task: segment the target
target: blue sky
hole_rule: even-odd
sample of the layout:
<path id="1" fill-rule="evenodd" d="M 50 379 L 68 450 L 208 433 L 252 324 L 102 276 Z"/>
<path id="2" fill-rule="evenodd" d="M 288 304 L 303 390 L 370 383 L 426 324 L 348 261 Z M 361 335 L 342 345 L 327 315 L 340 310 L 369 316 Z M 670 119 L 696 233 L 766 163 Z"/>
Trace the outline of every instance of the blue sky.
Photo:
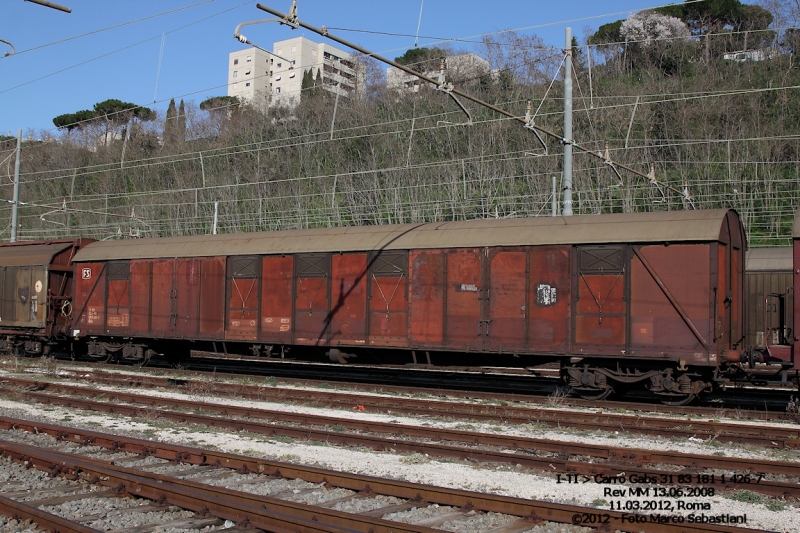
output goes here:
<path id="1" fill-rule="evenodd" d="M 0 134 L 54 129 L 52 117 L 89 108 L 95 103 L 112 97 L 165 111 L 170 98 L 201 101 L 210 96 L 226 94 L 227 54 L 245 47 L 231 37 L 238 22 L 271 17 L 257 8 L 254 0 L 57 0 L 73 9 L 70 15 L 21 0 L 0 0 L 0 38 L 13 44 L 17 54 L 2 58 L 11 48 L 0 42 Z M 571 26 L 575 35 L 582 40 L 586 26 L 596 29 L 599 25 L 626 17 L 622 12 L 663 5 L 645 0 L 616 0 L 610 3 L 584 0 L 549 1 L 473 0 L 298 0 L 299 19 L 312 25 L 415 35 L 422 6 L 420 47 L 433 41 L 426 36 L 451 39 L 476 36 L 501 30 L 535 27 L 523 33 L 536 33 L 550 45 L 564 46 L 564 26 Z M 337 35 L 392 58 L 414 45 L 414 37 L 400 37 L 335 30 Z M 270 49 L 273 42 L 303 34 L 314 40 L 323 41 L 320 36 L 274 24 L 247 27 L 243 32 L 257 45 Z M 150 16 L 146 20 L 56 44 L 48 44 Z M 263 4 L 284 12 L 289 9 L 292 0 L 260 0 Z M 469 44 L 453 43 L 457 48 L 467 48 Z"/>

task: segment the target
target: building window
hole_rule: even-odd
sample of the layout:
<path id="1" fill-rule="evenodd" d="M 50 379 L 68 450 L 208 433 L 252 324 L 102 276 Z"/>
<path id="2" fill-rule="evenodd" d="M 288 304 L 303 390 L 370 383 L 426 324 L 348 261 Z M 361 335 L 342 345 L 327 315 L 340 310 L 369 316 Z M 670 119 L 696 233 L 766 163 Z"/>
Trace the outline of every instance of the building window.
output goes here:
<path id="1" fill-rule="evenodd" d="M 246 85 L 248 87 L 252 84 L 249 82 L 247 82 Z"/>
<path id="2" fill-rule="evenodd" d="M 251 62 L 251 57 L 249 54 L 246 58 L 247 63 L 248 62 Z"/>
<path id="3" fill-rule="evenodd" d="M 276 87 L 275 90 L 275 92 L 279 94 L 281 92 L 281 88 L 280 87 Z"/>
<path id="4" fill-rule="evenodd" d="M 289 75 L 289 78 L 295 78 L 295 75 L 297 74 L 293 73 Z"/>
<path id="5" fill-rule="evenodd" d="M 295 65 L 296 64 L 296 60 L 292 60 L 292 65 Z"/>
<path id="6" fill-rule="evenodd" d="M 248 69 L 247 71 L 246 69 L 245 75 L 250 75 L 252 71 L 250 70 L 252 69 Z"/>
<path id="7" fill-rule="evenodd" d="M 238 60 L 239 62 L 238 58 L 237 58 L 233 60 L 233 64 L 236 65 L 238 65 Z"/>
<path id="8" fill-rule="evenodd" d="M 282 49 L 278 49 L 277 52 L 278 55 L 282 55 L 283 51 L 282 53 Z"/>
<path id="9" fill-rule="evenodd" d="M 282 77 L 282 75 L 281 77 L 280 75 L 276 77 L 275 80 L 276 81 L 280 81 Z"/>
<path id="10" fill-rule="evenodd" d="M 233 76 L 234 78 L 238 77 L 238 71 L 233 71 Z"/>
<path id="11" fill-rule="evenodd" d="M 277 64 L 277 68 L 281 68 L 282 66 L 282 64 L 280 62 Z"/>
<path id="12" fill-rule="evenodd" d="M 312 49 L 312 55 L 316 55 L 317 54 L 317 50 L 316 49 Z"/>
<path id="13" fill-rule="evenodd" d="M 238 83 L 233 83 L 233 89 L 236 90 L 238 85 Z"/>
<path id="14" fill-rule="evenodd" d="M 292 46 L 291 49 L 292 52 L 296 52 L 296 46 Z"/>

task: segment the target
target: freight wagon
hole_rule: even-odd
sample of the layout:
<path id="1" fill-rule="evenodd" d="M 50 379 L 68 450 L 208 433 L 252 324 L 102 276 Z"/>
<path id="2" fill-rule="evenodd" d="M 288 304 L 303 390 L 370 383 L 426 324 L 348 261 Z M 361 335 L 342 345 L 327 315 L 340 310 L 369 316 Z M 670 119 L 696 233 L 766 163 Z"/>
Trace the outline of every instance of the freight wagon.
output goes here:
<path id="1" fill-rule="evenodd" d="M 85 339 L 88 353 L 100 359 L 115 353 L 128 360 L 142 360 L 157 352 L 178 353 L 187 346 L 276 351 L 288 346 L 311 346 L 323 349 L 334 359 L 385 348 L 406 353 L 409 363 L 418 351 L 450 356 L 440 361 L 457 362 L 457 353 L 485 354 L 486 359 L 512 357 L 523 367 L 557 359 L 562 365 L 564 378 L 582 396 L 600 399 L 638 382 L 662 397 L 665 402 L 686 402 L 724 376 L 730 363 L 739 363 L 744 346 L 743 299 L 745 236 L 737 214 L 731 210 L 719 210 L 529 218 L 298 230 L 275 232 L 96 242 L 75 256 L 76 284 L 72 327 L 75 338 Z"/>
<path id="2" fill-rule="evenodd" d="M 799 316 L 793 292 L 779 290 L 788 280 L 766 269 L 771 285 L 745 276 L 746 239 L 738 216 L 733 210 L 713 210 L 469 221 L 92 242 L 84 239 L 0 245 L 0 349 L 18 355 L 38 355 L 67 350 L 101 360 L 115 358 L 143 364 L 157 352 L 180 362 L 192 349 L 264 355 L 313 350 L 343 364 L 349 357 L 416 362 L 418 352 L 439 365 L 460 364 L 477 359 L 483 364 L 534 366 L 554 361 L 560 364 L 563 380 L 583 397 L 597 399 L 641 385 L 673 405 L 689 402 L 698 394 L 743 373 L 760 361 L 787 372 L 798 365 L 794 334 Z M 778 263 L 769 253 L 753 251 L 749 260 L 754 269 Z M 800 226 L 796 225 L 793 264 L 800 265 Z M 786 312 L 778 311 L 781 293 Z"/>

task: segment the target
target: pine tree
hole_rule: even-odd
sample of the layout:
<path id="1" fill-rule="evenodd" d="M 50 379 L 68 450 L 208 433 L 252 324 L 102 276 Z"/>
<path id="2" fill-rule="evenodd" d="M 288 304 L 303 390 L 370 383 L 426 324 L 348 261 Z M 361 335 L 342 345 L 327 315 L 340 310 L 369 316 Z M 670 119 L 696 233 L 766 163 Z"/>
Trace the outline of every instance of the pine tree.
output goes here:
<path id="1" fill-rule="evenodd" d="M 181 98 L 177 119 L 177 138 L 179 142 L 183 142 L 186 137 L 186 118 L 184 102 Z"/>
<path id="2" fill-rule="evenodd" d="M 177 131 L 177 116 L 176 107 L 174 99 L 171 99 L 166 115 L 166 119 L 164 127 L 164 143 L 172 143 L 175 139 Z"/>

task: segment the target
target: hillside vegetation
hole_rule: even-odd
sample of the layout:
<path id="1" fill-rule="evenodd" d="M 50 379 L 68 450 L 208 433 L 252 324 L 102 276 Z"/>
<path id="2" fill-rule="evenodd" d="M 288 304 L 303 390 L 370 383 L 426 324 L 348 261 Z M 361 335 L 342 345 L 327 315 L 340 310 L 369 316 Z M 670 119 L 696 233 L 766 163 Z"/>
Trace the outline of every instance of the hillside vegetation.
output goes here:
<path id="1" fill-rule="evenodd" d="M 161 236 L 210 233 L 217 203 L 220 233 L 314 227 L 549 215 L 553 175 L 561 180 L 562 146 L 556 139 L 545 138 L 547 152 L 530 130 L 485 108 L 466 102 L 474 125 L 462 126 L 467 118 L 447 95 L 428 86 L 417 93 L 401 93 L 383 86 L 375 62 L 363 61 L 368 83 L 365 98 L 336 101 L 311 81 L 296 109 L 274 108 L 265 113 L 227 98 L 210 99 L 199 106 L 190 101 L 153 120 L 149 113 L 129 114 L 124 122 L 90 118 L 78 126 L 62 124 L 63 130 L 37 133 L 23 144 L 21 201 L 53 208 L 21 207 L 21 239 L 72 236 Z M 645 13 L 643 20 L 602 27 L 575 49 L 574 134 L 577 143 L 647 173 L 653 167 L 658 184 L 622 171 L 621 178 L 602 160 L 576 153 L 574 164 L 574 213 L 596 213 L 733 207 L 741 213 L 755 245 L 788 244 L 794 210 L 800 203 L 800 65 L 793 54 L 794 33 L 768 30 L 775 26 L 771 12 L 761 8 L 715 23 L 709 13 Z M 564 51 L 547 47 L 536 36 L 507 33 L 487 38 L 482 51 L 494 71 L 447 75 L 461 89 L 522 117 L 530 101 L 537 125 L 562 132 L 563 86 L 558 70 Z M 12 153 L 16 140 L 0 141 L 0 162 Z M 674 18 L 682 23 L 648 26 L 655 16 Z M 725 52 L 750 51 L 745 61 L 724 59 Z M 0 184 L 0 198 L 12 198 L 10 179 Z M 13 177 L 13 156 L 3 163 L 2 171 Z M 10 222 L 10 207 L 5 206 L 0 215 Z M 423 57 L 450 53 L 445 47 Z M 659 183 L 687 193 L 684 197 Z M 711 4 L 742 5 L 714 0 Z"/>

